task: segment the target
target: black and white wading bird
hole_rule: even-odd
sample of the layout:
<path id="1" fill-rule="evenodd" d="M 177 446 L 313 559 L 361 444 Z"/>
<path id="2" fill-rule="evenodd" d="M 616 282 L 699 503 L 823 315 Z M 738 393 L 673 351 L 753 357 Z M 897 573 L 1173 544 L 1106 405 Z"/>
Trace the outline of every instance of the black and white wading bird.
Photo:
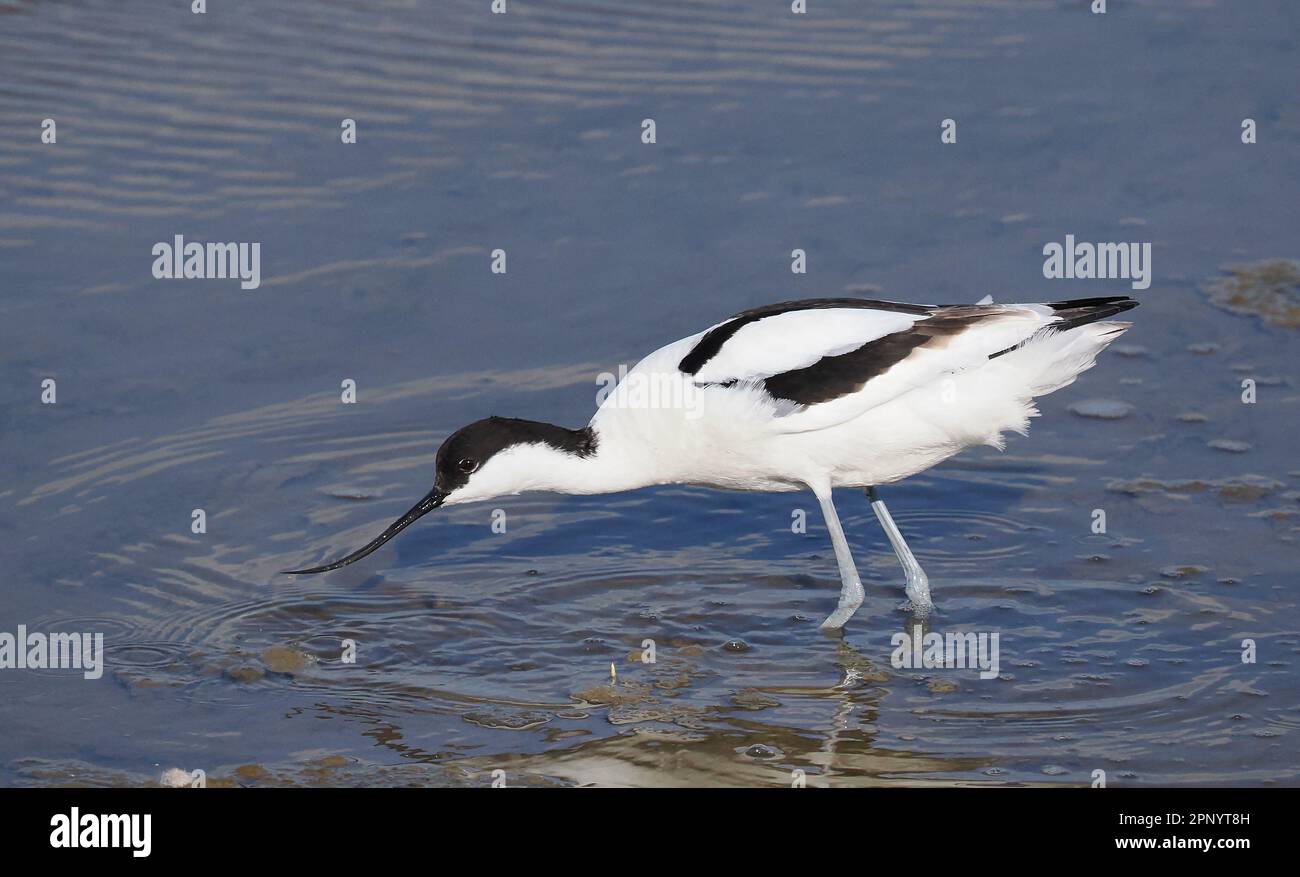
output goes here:
<path id="1" fill-rule="evenodd" d="M 821 627 L 842 628 L 861 603 L 865 594 L 832 500 L 833 487 L 863 488 L 902 566 L 913 611 L 921 615 L 933 608 L 927 579 L 875 489 L 925 470 L 974 445 L 1003 446 L 1002 432 L 1026 433 L 1036 397 L 1067 386 L 1132 324 L 1107 319 L 1138 305 L 1128 297 L 1105 297 L 1038 304 L 923 305 L 843 298 L 795 301 L 752 309 L 663 347 L 641 360 L 606 398 L 586 428 L 571 429 L 540 422 L 492 417 L 470 424 L 447 437 L 436 454 L 434 487 L 413 507 L 367 545 L 335 563 L 288 572 L 302 574 L 331 571 L 365 557 L 432 509 L 535 490 L 575 494 L 602 494 L 675 483 L 754 491 L 812 490 L 821 505 L 843 582 L 838 606 Z"/>

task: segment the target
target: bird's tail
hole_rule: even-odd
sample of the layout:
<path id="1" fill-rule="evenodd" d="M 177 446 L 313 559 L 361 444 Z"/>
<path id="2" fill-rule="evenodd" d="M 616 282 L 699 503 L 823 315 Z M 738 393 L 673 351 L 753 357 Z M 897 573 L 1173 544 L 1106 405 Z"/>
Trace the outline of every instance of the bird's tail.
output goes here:
<path id="1" fill-rule="evenodd" d="M 1072 384 L 1077 376 L 1095 365 L 1096 356 L 1133 324 L 1125 322 L 1095 322 L 1066 331 L 1050 331 L 1024 347 L 1020 358 L 1020 366 L 1031 363 L 1029 388 L 1031 396 L 1045 395 Z"/>
<path id="2" fill-rule="evenodd" d="M 1004 367 L 1008 367 L 1023 380 L 1026 395 L 1030 398 L 1051 393 L 1072 383 L 1079 374 L 1093 366 L 1097 355 L 1133 324 L 1126 322 L 1110 321 L 1105 319 L 1137 306 L 1138 302 L 1128 297 L 1119 296 L 1054 302 L 1049 305 L 1059 318 L 1019 345 L 995 355 L 1006 361 L 990 358 Z"/>

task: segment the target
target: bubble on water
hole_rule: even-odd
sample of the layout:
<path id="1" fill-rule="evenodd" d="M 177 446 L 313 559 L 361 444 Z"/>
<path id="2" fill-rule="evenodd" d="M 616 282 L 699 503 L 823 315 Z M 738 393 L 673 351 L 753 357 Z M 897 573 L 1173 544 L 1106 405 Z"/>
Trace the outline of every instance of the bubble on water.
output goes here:
<path id="1" fill-rule="evenodd" d="M 1134 406 L 1128 403 L 1116 400 L 1097 398 L 1080 401 L 1069 405 L 1067 410 L 1079 416 L 1100 419 L 1120 419 L 1126 417 L 1133 412 Z"/>
<path id="2" fill-rule="evenodd" d="M 1042 768 L 1041 773 L 1048 776 L 1060 776 L 1067 775 L 1070 771 L 1063 767 L 1056 765 L 1048 765 Z"/>
<path id="3" fill-rule="evenodd" d="M 780 758 L 784 754 L 781 750 L 765 744 L 754 744 L 747 747 L 738 747 L 735 751 L 749 758 L 759 760 L 768 760 Z"/>
<path id="4" fill-rule="evenodd" d="M 753 648 L 747 643 L 740 639 L 731 639 L 723 644 L 723 650 L 734 653 L 744 653 L 749 651 Z"/>

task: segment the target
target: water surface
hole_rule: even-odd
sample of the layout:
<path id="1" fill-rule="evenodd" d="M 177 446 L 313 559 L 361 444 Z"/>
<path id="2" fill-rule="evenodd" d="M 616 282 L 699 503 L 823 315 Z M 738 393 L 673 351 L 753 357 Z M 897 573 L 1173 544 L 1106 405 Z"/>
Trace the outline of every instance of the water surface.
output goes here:
<path id="1" fill-rule="evenodd" d="M 1300 257 L 1294 69 L 1298 12 L 1287 2 L 1152 2 L 1093 17 L 1084 3 L 824 2 L 797 18 L 780 3 L 518 3 L 494 17 L 485 2 L 220 2 L 198 17 L 176 2 L 0 2 L 0 310 L 4 326 L 0 525 L 7 544 L 0 630 L 102 631 L 109 654 L 103 679 L 52 671 L 0 671 L 0 781 L 9 784 L 149 784 L 169 768 L 204 769 L 211 784 L 486 784 L 502 769 L 509 784 L 786 785 L 800 769 L 809 785 L 1089 783 L 1103 769 L 1110 785 L 1297 783 L 1299 610 L 1297 599 L 1296 329 L 1213 300 L 1225 267 Z M 884 493 L 931 579 L 938 608 L 929 629 L 998 632 L 1002 673 L 893 668 L 891 635 L 910 628 L 899 568 L 863 497 L 844 491 L 836 500 L 868 585 L 868 600 L 840 638 L 817 631 L 839 592 L 834 560 L 813 498 L 668 488 L 604 497 L 523 496 L 433 514 L 365 562 L 326 576 L 288 579 L 275 571 L 339 555 L 367 540 L 429 489 L 435 447 L 454 428 L 492 413 L 581 425 L 594 408 L 598 375 L 743 308 L 793 297 L 860 295 L 916 301 L 1046 300 L 1132 292 L 1124 282 L 1043 280 L 1041 247 L 1064 238 L 1152 242 L 1155 283 L 1141 293 L 1133 330 L 1073 386 L 1042 400 L 1030 437 L 968 453 Z M 193 241 L 261 241 L 263 286 L 247 293 L 234 282 L 153 280 L 151 246 L 180 234 Z M 1069 407 L 1096 398 L 1133 406 L 1119 420 L 1080 416 Z M 58 380 L 58 404 L 39 404 L 42 379 Z M 958 144 L 939 144 L 943 118 L 958 120 Z M 809 273 L 789 273 L 792 248 L 808 251 Z M 1258 120 L 1259 143 L 1239 142 L 1244 117 Z M 358 143 L 340 144 L 341 119 L 357 120 Z M 358 404 L 339 403 L 342 380 L 358 382 Z M 43 118 L 57 120 L 58 143 L 40 144 Z M 508 251 L 508 274 L 488 271 L 495 248 Z M 192 509 L 207 511 L 207 534 L 190 533 Z M 645 117 L 657 120 L 657 144 L 639 142 Z M 795 509 L 808 512 L 807 534 L 790 531 Z M 1242 404 L 1242 380 L 1256 381 L 1258 402 Z M 342 640 L 357 642 L 356 664 L 340 661 Z"/>

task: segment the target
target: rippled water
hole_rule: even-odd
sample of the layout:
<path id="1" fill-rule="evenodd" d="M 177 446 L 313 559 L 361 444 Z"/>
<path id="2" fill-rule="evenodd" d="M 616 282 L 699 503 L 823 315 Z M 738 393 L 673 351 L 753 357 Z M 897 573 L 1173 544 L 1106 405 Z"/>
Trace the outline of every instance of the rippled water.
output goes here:
<path id="1" fill-rule="evenodd" d="M 164 768 L 205 769 L 211 784 L 487 784 L 502 769 L 509 784 L 789 784 L 796 769 L 816 784 L 993 783 L 1147 783 L 1296 784 L 1300 618 L 1297 596 L 1296 329 L 1213 301 L 1225 268 L 1300 257 L 1293 68 L 1298 15 L 1289 3 L 1155 2 L 1092 17 L 1085 3 L 818 3 L 802 18 L 773 3 L 510 3 L 506 17 L 487 14 L 487 3 L 221 2 L 199 17 L 177 2 L 0 2 L 0 300 L 5 328 L 0 523 L 7 545 L 0 628 L 103 632 L 108 666 L 97 682 L 70 671 L 0 670 L 0 781 L 10 784 L 157 782 Z M 291 579 L 275 571 L 356 548 L 428 490 L 436 444 L 455 427 L 492 412 L 580 425 L 594 408 L 598 375 L 741 308 L 796 296 L 855 294 L 926 301 L 1046 300 L 1130 291 L 1101 281 L 1043 281 L 1041 245 L 1064 238 L 1152 241 L 1155 279 L 1128 335 L 1074 386 L 1044 399 L 1029 438 L 969 453 L 883 493 L 931 579 L 938 607 L 929 630 L 998 632 L 1002 674 L 893 668 L 891 635 L 909 628 L 899 568 L 862 496 L 837 496 L 869 597 L 841 638 L 817 631 L 839 594 L 834 560 L 813 498 L 667 488 L 606 497 L 527 496 L 438 512 L 363 563 L 323 577 Z M 174 237 L 262 242 L 262 288 L 246 293 L 231 281 L 154 281 L 150 247 Z M 1133 406 L 1118 420 L 1081 416 L 1068 407 L 1095 398 Z M 959 119 L 958 146 L 938 145 L 939 120 Z M 809 274 L 788 273 L 794 246 L 809 251 Z M 1239 121 L 1258 119 L 1259 144 L 1240 144 Z M 509 274 L 489 273 L 489 252 L 508 249 Z M 58 404 L 38 404 L 42 379 L 58 380 Z M 339 143 L 340 119 L 357 119 L 358 144 Z M 359 404 L 339 404 L 343 379 L 357 380 Z M 657 119 L 658 144 L 639 142 L 644 117 Z M 40 143 L 41 119 L 57 120 L 57 144 Z M 193 508 L 207 510 L 207 534 L 189 532 Z M 808 512 L 808 533 L 790 531 L 794 510 Z M 1256 381 L 1258 402 L 1242 404 L 1242 380 Z M 1107 534 L 1091 533 L 1094 509 L 1106 512 Z M 357 643 L 356 663 L 340 660 L 343 639 Z M 506 511 L 506 533 L 491 530 L 493 508 Z"/>

